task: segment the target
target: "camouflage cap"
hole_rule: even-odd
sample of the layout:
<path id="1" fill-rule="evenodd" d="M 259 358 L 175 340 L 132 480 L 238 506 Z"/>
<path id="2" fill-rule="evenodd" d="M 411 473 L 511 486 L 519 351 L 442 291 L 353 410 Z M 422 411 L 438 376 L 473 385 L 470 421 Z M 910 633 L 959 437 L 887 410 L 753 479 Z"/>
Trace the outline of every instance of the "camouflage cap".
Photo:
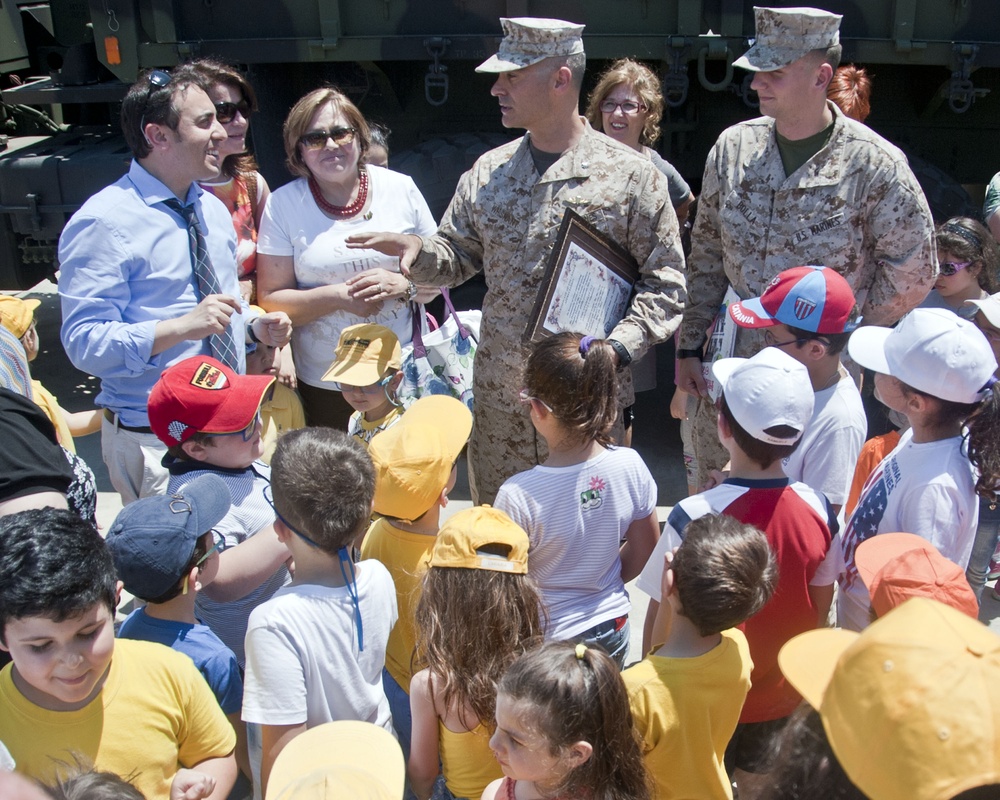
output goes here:
<path id="1" fill-rule="evenodd" d="M 785 67 L 813 50 L 825 49 L 839 43 L 839 26 L 842 16 L 818 9 L 806 7 L 784 8 L 754 7 L 756 38 L 747 52 L 734 62 L 734 66 L 753 71 L 772 71 Z"/>
<path id="2" fill-rule="evenodd" d="M 504 34 L 498 53 L 492 56 L 476 68 L 476 72 L 498 73 L 521 69 L 550 57 L 584 54 L 582 32 L 585 26 L 561 20 L 530 17 L 500 18 Z"/>

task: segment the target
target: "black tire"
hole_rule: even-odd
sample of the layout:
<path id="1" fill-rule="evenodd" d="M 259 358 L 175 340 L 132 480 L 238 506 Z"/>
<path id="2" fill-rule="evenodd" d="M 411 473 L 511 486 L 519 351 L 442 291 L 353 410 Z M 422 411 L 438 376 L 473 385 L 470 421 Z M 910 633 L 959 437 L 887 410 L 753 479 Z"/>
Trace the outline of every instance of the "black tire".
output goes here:
<path id="1" fill-rule="evenodd" d="M 435 220 L 440 220 L 453 195 L 459 179 L 474 163 L 484 153 L 509 141 L 509 137 L 495 133 L 460 133 L 426 141 L 409 150 L 391 154 L 389 168 L 411 176 L 426 200 Z M 485 277 L 480 273 L 451 292 L 452 301 L 458 310 L 480 309 L 486 290 Z M 445 312 L 442 301 L 436 300 L 427 307 L 440 320 Z"/>
<path id="2" fill-rule="evenodd" d="M 955 216 L 967 216 L 981 221 L 981 207 L 977 206 L 963 187 L 946 172 L 933 164 L 913 154 L 907 153 L 908 162 L 924 193 L 931 211 L 935 224 L 940 224 Z"/>

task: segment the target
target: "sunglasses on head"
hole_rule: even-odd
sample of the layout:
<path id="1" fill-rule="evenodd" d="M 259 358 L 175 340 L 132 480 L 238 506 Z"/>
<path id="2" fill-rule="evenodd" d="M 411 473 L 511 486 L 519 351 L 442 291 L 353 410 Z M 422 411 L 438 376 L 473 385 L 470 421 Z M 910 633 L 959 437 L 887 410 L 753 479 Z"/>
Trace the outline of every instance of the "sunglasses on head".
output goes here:
<path id="1" fill-rule="evenodd" d="M 227 124 L 234 120 L 238 111 L 245 119 L 249 119 L 251 112 L 250 103 L 245 99 L 237 103 L 227 102 L 215 103 L 216 115 L 217 120 L 223 124 Z"/>
<path id="2" fill-rule="evenodd" d="M 964 262 L 939 262 L 939 269 L 941 274 L 946 277 L 955 275 L 959 271 L 966 268 L 972 264 L 972 261 L 968 261 Z"/>
<path id="3" fill-rule="evenodd" d="M 352 127 L 337 127 L 328 131 L 324 130 L 309 131 L 299 138 L 299 143 L 306 149 L 313 150 L 325 147 L 328 140 L 332 139 L 336 146 L 344 147 L 352 143 L 357 131 Z"/>

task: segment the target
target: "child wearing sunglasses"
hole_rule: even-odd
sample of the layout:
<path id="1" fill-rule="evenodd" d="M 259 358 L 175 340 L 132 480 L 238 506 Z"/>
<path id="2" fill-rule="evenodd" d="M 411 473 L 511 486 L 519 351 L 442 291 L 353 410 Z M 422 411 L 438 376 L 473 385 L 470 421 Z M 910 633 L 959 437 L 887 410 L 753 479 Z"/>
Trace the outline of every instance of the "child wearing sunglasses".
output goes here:
<path id="1" fill-rule="evenodd" d="M 978 221 L 965 217 L 955 217 L 940 225 L 936 231 L 939 274 L 934 287 L 920 307 L 925 308 L 945 308 L 969 320 L 975 315 L 975 306 L 965 305 L 966 301 L 980 300 L 1000 290 L 1000 247 L 986 228 Z"/>
<path id="2" fill-rule="evenodd" d="M 343 398 L 355 410 L 348 423 L 348 433 L 355 438 L 367 449 L 374 437 L 400 420 L 404 409 L 395 395 L 403 379 L 401 368 L 401 350 L 397 336 L 387 327 L 374 324 L 357 324 L 343 329 L 335 353 L 335 361 L 323 376 L 323 380 L 339 383 Z"/>
<path id="3" fill-rule="evenodd" d="M 219 568 L 219 544 L 215 540 L 213 529 L 228 513 L 230 506 L 229 488 L 217 475 L 204 474 L 189 483 L 179 492 L 137 500 L 120 511 L 105 538 L 124 590 L 145 602 L 145 606 L 134 610 L 121 625 L 117 634 L 119 638 L 156 642 L 188 655 L 205 679 L 237 734 L 236 760 L 244 774 L 250 777 L 245 728 L 241 719 L 243 681 L 235 655 L 210 628 L 199 621 L 195 612 L 195 602 L 200 591 L 214 580 Z"/>
<path id="4" fill-rule="evenodd" d="M 260 460 L 263 451 L 260 406 L 270 393 L 275 378 L 268 375 L 240 375 L 211 357 L 197 356 L 184 360 L 166 369 L 150 394 L 148 410 L 152 430 L 169 450 L 163 461 L 169 472 L 168 495 L 184 490 L 195 478 L 212 473 L 225 482 L 232 500 L 225 515 L 213 529 L 220 552 L 218 574 L 196 599 L 195 613 L 233 651 L 242 669 L 245 663 L 244 639 L 250 613 L 290 580 L 285 564 L 291 555 L 274 533 L 274 512 L 264 493 L 270 487 L 270 468 Z"/>

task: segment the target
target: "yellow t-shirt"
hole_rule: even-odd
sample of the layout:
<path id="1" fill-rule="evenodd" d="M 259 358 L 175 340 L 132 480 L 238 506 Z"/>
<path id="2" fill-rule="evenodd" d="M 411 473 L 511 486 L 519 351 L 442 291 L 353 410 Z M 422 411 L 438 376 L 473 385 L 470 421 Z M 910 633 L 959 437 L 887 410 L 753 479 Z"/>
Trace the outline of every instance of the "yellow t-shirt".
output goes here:
<path id="1" fill-rule="evenodd" d="M 439 718 L 439 749 L 442 766 L 442 772 L 447 788 L 455 798 L 480 798 L 488 784 L 502 777 L 504 773 L 488 745 L 492 733 L 481 724 L 471 731 L 463 732 L 455 732 L 447 729 Z"/>
<path id="2" fill-rule="evenodd" d="M 629 695 L 635 724 L 643 740 L 644 758 L 655 784 L 657 800 L 732 800 L 731 786 L 723 764 L 724 753 L 738 722 L 743 703 L 749 689 L 752 666 L 748 644 L 743 633 L 735 628 L 723 631 L 721 643 L 706 654 L 690 658 L 649 656 L 622 673 Z"/>
<path id="3" fill-rule="evenodd" d="M 415 644 L 415 610 L 419 598 L 422 579 L 427 567 L 427 559 L 436 540 L 436 536 L 411 532 L 398 529 L 382 518 L 372 524 L 362 543 L 361 558 L 378 560 L 387 568 L 395 583 L 397 598 L 398 618 L 390 633 L 386 650 L 386 668 L 395 681 L 408 693 L 410 680 L 412 676 L 411 658 Z"/>
<path id="4" fill-rule="evenodd" d="M 206 759 L 226 756 L 235 749 L 236 736 L 207 683 L 188 656 L 158 643 L 117 639 L 109 673 L 99 696 L 83 708 L 75 711 L 49 711 L 29 702 L 14 686 L 10 663 L 0 673 L 0 739 L 8 748 L 20 773 L 51 783 L 58 768 L 57 759 L 73 765 L 73 753 L 78 753 L 99 770 L 108 771 L 130 779 L 148 800 L 168 800 L 171 781 L 180 767 L 193 767 Z"/>
<path id="5" fill-rule="evenodd" d="M 262 438 L 264 453 L 261 460 L 269 464 L 279 437 L 284 432 L 305 427 L 305 420 L 302 402 L 297 393 L 286 385 L 276 382 L 273 386 L 273 390 L 270 400 L 264 402 L 261 407 L 262 425 Z"/>
<path id="6" fill-rule="evenodd" d="M 68 423 L 64 416 L 56 398 L 37 380 L 32 379 L 33 400 L 45 413 L 55 428 L 59 443 L 66 449 L 72 453 L 76 453 L 74 442 Z"/>

